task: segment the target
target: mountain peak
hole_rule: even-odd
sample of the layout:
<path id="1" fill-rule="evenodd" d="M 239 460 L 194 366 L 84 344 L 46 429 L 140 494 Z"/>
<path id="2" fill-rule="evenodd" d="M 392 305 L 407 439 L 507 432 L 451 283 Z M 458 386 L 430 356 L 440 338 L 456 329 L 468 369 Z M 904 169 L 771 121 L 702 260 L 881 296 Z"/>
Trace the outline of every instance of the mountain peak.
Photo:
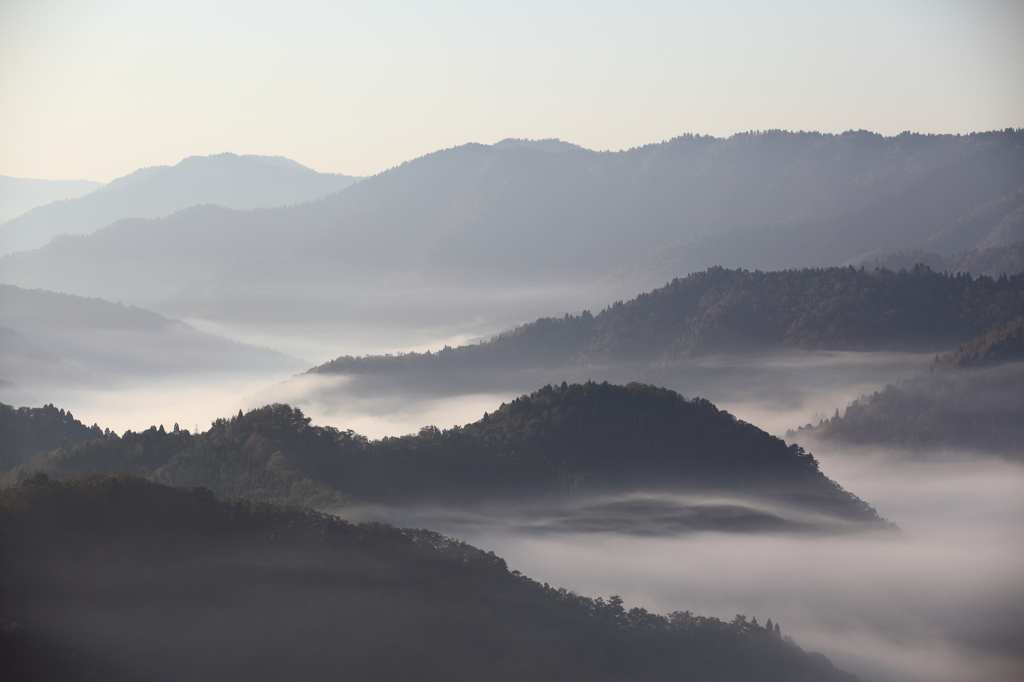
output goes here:
<path id="1" fill-rule="evenodd" d="M 572 143 L 566 142 L 556 138 L 550 138 L 534 140 L 522 138 L 506 138 L 492 145 L 493 148 L 500 149 L 525 148 L 552 153 L 559 153 L 571 150 L 580 150 L 584 148 Z"/>

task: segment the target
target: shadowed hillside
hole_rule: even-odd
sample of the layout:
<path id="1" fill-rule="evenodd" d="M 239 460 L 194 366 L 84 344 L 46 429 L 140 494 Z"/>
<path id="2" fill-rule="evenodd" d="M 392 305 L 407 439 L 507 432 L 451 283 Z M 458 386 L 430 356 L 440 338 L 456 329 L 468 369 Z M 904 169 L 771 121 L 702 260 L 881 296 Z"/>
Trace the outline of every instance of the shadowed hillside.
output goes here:
<path id="1" fill-rule="evenodd" d="M 713 269 L 691 275 L 625 303 L 619 301 L 595 316 L 588 313 L 560 318 L 542 318 L 480 344 L 395 356 L 341 357 L 309 371 L 316 374 L 373 375 L 432 378 L 448 382 L 486 370 L 629 362 L 655 363 L 693 355 L 785 349 L 874 351 L 879 350 L 923 351 L 944 350 L 1024 313 L 1024 274 L 995 279 L 935 273 L 923 266 L 896 273 L 884 270 L 868 272 L 853 267 L 769 272 Z"/>
<path id="2" fill-rule="evenodd" d="M 856 679 L 834 668 L 822 655 L 808 655 L 778 633 L 738 616 L 731 624 L 681 611 L 663 617 L 639 608 L 626 610 L 620 598 L 594 599 L 542 585 L 508 568 L 502 559 L 436 533 L 372 524 L 355 525 L 307 510 L 216 498 L 206 489 L 171 489 L 129 475 L 49 481 L 39 476 L 0 493 L 0 615 L 21 624 L 53 644 L 135 673 L 163 680 L 337 680 L 339 675 L 358 680 L 742 680 L 833 681 Z"/>

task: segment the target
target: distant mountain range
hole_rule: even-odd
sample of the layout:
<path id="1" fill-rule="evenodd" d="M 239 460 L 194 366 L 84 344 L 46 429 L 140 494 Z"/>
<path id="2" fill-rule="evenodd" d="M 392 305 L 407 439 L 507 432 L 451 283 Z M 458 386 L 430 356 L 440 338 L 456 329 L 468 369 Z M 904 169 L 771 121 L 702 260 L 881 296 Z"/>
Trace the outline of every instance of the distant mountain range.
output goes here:
<path id="1" fill-rule="evenodd" d="M 88 234 L 124 218 L 161 218 L 196 205 L 211 204 L 239 210 L 299 204 L 336 192 L 356 182 L 359 178 L 337 174 L 321 174 L 284 157 L 224 154 L 203 157 L 188 157 L 174 166 L 158 166 L 143 168 L 100 187 L 87 195 L 39 206 L 0 225 L 0 255 L 42 247 L 55 236 L 66 234 Z"/>
<path id="2" fill-rule="evenodd" d="M 32 179 L 0 176 L 0 225 L 34 208 L 57 201 L 79 198 L 103 186 L 104 183 L 86 180 L 52 180 Z M 8 252 L 4 248 L 0 254 Z"/>
<path id="3" fill-rule="evenodd" d="M 679 276 L 715 265 L 761 269 L 836 265 L 889 252 L 921 248 L 945 257 L 966 250 L 1000 246 L 1022 240 L 1020 214 L 1024 183 L 1024 130 L 956 136 L 792 133 L 772 131 L 721 138 L 690 136 L 620 152 L 595 152 L 557 141 L 508 140 L 493 146 L 470 144 L 417 158 L 320 200 L 298 206 L 241 212 L 204 205 L 157 220 L 126 220 L 88 235 L 59 239 L 36 251 L 6 256 L 0 263 L 0 279 L 24 287 L 39 287 L 149 306 L 171 316 L 243 325 L 302 325 L 307 335 L 330 319 L 352 325 L 467 326 L 492 330 L 540 315 L 581 309 L 632 296 Z"/>

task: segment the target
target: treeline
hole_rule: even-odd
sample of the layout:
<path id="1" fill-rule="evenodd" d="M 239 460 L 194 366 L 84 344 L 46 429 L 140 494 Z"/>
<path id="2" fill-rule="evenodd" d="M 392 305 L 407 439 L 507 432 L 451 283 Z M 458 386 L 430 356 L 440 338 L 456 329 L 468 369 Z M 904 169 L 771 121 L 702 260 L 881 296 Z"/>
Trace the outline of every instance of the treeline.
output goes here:
<path id="1" fill-rule="evenodd" d="M 1012 243 L 983 249 L 971 249 L 946 257 L 920 249 L 913 249 L 908 252 L 898 251 L 863 263 L 863 267 L 869 270 L 883 268 L 895 271 L 902 269 L 910 269 L 919 264 L 924 264 L 934 270 L 941 271 L 968 273 L 998 277 L 1003 274 L 1009 275 L 1024 272 L 1024 241 L 1017 241 Z M 1018 220 L 1024 221 L 1024 216 Z"/>
<path id="2" fill-rule="evenodd" d="M 314 425 L 301 412 L 286 405 L 272 405 L 216 422 L 203 434 L 154 427 L 140 433 L 111 434 L 89 442 L 65 446 L 36 457 L 6 475 L 5 483 L 15 483 L 41 471 L 57 478 L 88 472 L 128 472 L 171 485 L 207 486 L 219 494 L 322 508 L 351 501 L 463 503 L 487 499 L 539 497 L 570 493 L 648 490 L 732 491 L 777 499 L 851 521 L 885 525 L 873 509 L 822 474 L 814 457 L 698 398 L 687 400 L 673 391 L 640 384 L 620 385 L 589 383 L 548 387 L 514 400 L 473 423 L 444 430 L 426 426 L 417 434 L 371 441 L 350 431 Z"/>
<path id="3" fill-rule="evenodd" d="M 1024 320 L 1023 316 L 965 344 L 953 352 L 937 358 L 928 367 L 870 396 L 863 396 L 851 404 L 845 412 L 815 426 L 808 425 L 786 435 L 794 435 L 805 430 L 822 439 L 865 445 L 884 445 L 913 450 L 925 449 L 983 451 L 1015 459 L 1024 459 L 1024 389 Z"/>
<path id="4" fill-rule="evenodd" d="M 620 598 L 594 599 L 536 582 L 508 568 L 501 558 L 435 533 L 376 524 L 353 525 L 326 514 L 291 507 L 216 498 L 207 488 L 171 488 L 123 474 L 111 477 L 92 475 L 57 481 L 39 475 L 0 492 L 0 616 L 41 634 L 52 646 L 90 656 L 134 674 L 169 680 L 449 680 L 769 680 L 806 681 L 855 680 L 817 654 L 808 655 L 772 628 L 763 628 L 741 615 L 729 623 L 683 611 L 663 616 L 624 606 Z M 67 566 L 74 566 L 74 580 L 67 580 Z M 4 656 L 5 680 L 12 659 Z"/>
<path id="5" fill-rule="evenodd" d="M 51 404 L 38 408 L 21 407 L 17 408 L 0 403 L 0 472 L 16 467 L 35 453 L 53 450 L 62 444 L 72 444 L 101 437 L 104 432 L 95 424 L 89 428 L 72 416 L 71 412 L 56 408 Z"/>
<path id="6" fill-rule="evenodd" d="M 625 303 L 617 302 L 594 317 L 588 312 L 556 318 L 541 318 L 481 344 L 394 356 L 342 357 L 310 370 L 314 373 L 383 374 L 447 373 L 492 368 L 552 367 L 621 361 L 661 362 L 690 355 L 783 349 L 876 351 L 880 350 L 922 351 L 945 350 L 1024 314 L 1024 274 L 994 278 L 934 272 L 924 266 L 896 272 L 881 269 L 870 272 L 852 267 L 765 272 L 714 268 L 691 275 Z"/>

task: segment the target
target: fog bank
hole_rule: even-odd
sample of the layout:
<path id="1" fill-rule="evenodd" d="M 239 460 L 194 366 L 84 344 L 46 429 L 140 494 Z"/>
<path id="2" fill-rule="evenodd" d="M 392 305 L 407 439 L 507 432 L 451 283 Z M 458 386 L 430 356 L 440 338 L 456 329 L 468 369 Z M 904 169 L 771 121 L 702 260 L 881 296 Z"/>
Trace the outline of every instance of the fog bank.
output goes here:
<path id="1" fill-rule="evenodd" d="M 425 525 L 505 557 L 511 567 L 537 580 L 592 596 L 620 594 L 628 607 L 639 606 L 663 613 L 681 609 L 729 620 L 737 613 L 775 621 L 805 649 L 821 651 L 838 665 L 868 680 L 907 682 L 950 682 L 971 679 L 1011 682 L 1024 674 L 1024 657 L 1018 647 L 1024 639 L 1024 547 L 1024 467 L 988 460 L 972 464 L 910 464 L 840 452 L 822 454 L 823 469 L 876 506 L 881 514 L 902 526 L 901 534 L 806 535 L 801 533 L 705 532 L 650 533 L 565 530 L 560 518 L 539 519 L 528 510 L 506 509 L 504 518 L 470 517 L 433 510 L 376 510 L 376 515 L 410 525 Z M 608 508 L 607 529 L 622 523 L 621 509 Z M 517 527 L 516 517 L 530 517 L 532 528 Z"/>

